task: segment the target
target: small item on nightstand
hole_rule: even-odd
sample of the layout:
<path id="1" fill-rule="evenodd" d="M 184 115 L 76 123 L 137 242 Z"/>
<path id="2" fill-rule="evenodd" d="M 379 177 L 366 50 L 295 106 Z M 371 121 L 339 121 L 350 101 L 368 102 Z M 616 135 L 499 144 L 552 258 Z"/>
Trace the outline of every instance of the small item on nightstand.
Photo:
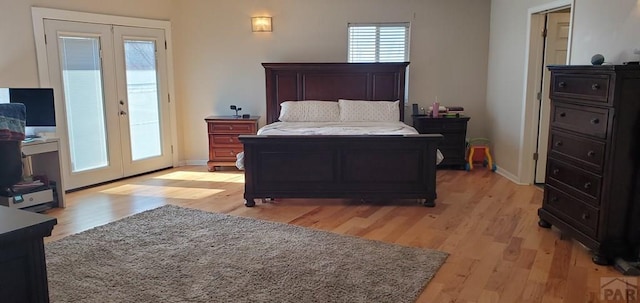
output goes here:
<path id="1" fill-rule="evenodd" d="M 437 96 L 436 95 L 436 100 L 433 104 L 432 112 L 432 116 L 435 118 L 437 118 L 439 115 L 440 104 L 439 104 Z"/>
<path id="2" fill-rule="evenodd" d="M 230 105 L 230 109 L 233 110 L 235 110 L 235 115 L 233 115 L 233 117 L 238 118 L 242 117 L 237 113 L 243 109 L 239 107 L 238 107 L 235 105 Z"/>
<path id="3" fill-rule="evenodd" d="M 250 114 L 243 114 L 242 117 L 244 119 L 249 119 L 250 118 Z"/>

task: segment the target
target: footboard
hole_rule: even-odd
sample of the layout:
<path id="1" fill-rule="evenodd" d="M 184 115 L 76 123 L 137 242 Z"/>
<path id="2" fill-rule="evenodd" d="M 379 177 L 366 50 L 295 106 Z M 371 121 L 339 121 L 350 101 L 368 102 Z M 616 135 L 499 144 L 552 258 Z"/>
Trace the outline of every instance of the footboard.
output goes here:
<path id="1" fill-rule="evenodd" d="M 244 145 L 245 189 L 245 205 L 250 207 L 255 205 L 255 198 L 411 198 L 424 199 L 425 206 L 434 206 L 436 195 L 436 148 L 443 135 L 428 135 L 342 136 L 264 136 L 242 135 L 238 138 Z"/>

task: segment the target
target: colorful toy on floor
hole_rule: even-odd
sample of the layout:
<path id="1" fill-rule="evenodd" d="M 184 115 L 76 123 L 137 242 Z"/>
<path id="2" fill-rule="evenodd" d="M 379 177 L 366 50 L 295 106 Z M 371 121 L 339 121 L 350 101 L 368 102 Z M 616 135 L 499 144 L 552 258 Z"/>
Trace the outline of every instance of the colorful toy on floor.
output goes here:
<path id="1" fill-rule="evenodd" d="M 488 167 L 495 172 L 497 168 L 492 158 L 489 145 L 490 141 L 485 138 L 475 138 L 469 140 L 467 144 L 468 148 L 468 153 L 467 162 L 465 165 L 465 169 L 468 171 L 472 170 L 475 164 L 482 163 L 483 167 Z"/>

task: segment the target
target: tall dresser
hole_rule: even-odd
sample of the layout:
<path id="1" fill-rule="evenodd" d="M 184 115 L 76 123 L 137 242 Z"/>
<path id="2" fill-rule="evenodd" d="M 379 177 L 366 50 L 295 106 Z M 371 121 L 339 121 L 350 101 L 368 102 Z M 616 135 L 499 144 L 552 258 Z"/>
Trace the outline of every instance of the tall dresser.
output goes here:
<path id="1" fill-rule="evenodd" d="M 581 242 L 593 252 L 593 261 L 598 264 L 609 264 L 616 257 L 638 257 L 640 221 L 640 192 L 637 179 L 640 166 L 640 66 L 549 66 L 551 73 L 551 112 L 547 169 L 543 204 L 539 211 L 539 226 L 548 228 L 554 225 L 562 232 Z"/>

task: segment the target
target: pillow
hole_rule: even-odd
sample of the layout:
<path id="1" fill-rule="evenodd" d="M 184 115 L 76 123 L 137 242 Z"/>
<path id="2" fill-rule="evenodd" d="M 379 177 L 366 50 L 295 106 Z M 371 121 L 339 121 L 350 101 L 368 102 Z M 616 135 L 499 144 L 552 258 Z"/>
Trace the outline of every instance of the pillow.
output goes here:
<path id="1" fill-rule="evenodd" d="M 340 109 L 337 101 L 312 101 L 307 100 L 303 101 L 288 101 L 281 103 L 281 107 L 279 120 L 283 122 L 332 122 L 340 120 Z"/>
<path id="2" fill-rule="evenodd" d="M 346 100 L 340 99 L 338 103 L 340 108 L 340 121 L 399 121 L 400 119 L 399 100 L 395 101 L 372 101 Z"/>

